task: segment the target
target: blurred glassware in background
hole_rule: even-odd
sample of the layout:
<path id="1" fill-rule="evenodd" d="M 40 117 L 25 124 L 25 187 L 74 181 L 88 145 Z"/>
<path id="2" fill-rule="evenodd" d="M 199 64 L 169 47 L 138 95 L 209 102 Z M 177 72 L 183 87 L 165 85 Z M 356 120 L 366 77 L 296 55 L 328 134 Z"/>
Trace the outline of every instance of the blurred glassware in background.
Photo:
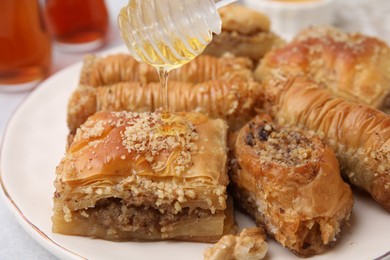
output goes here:
<path id="1" fill-rule="evenodd" d="M 0 91 L 23 91 L 32 89 L 48 74 L 51 62 L 51 42 L 50 37 L 46 29 L 39 7 L 38 0 L 0 0 Z"/>
<path id="2" fill-rule="evenodd" d="M 45 13 L 49 31 L 60 50 L 67 52 L 81 52 L 93 50 L 102 47 L 105 42 L 108 25 L 108 12 L 104 0 L 46 0 L 44 5 Z"/>
<path id="3" fill-rule="evenodd" d="M 243 4 L 249 7 L 264 13 L 270 17 L 273 31 L 280 35 L 287 40 L 291 40 L 301 30 L 310 26 L 327 25 L 332 25 L 334 22 L 335 4 L 336 0 L 242 0 Z"/>

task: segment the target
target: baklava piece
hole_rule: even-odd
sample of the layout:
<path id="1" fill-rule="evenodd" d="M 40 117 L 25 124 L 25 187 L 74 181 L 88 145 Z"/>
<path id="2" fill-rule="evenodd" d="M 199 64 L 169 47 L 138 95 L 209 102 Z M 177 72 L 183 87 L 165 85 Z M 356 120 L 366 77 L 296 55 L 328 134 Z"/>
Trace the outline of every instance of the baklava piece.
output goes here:
<path id="1" fill-rule="evenodd" d="M 227 206 L 227 198 L 226 187 L 228 183 L 227 171 L 226 124 L 222 119 L 212 120 L 203 115 L 195 113 L 171 114 L 168 119 L 162 118 L 160 113 L 99 112 L 92 116 L 79 128 L 71 145 L 56 171 L 54 202 L 53 231 L 60 234 L 86 236 L 110 240 L 156 240 L 169 239 L 191 241 L 212 242 L 218 240 L 222 235 L 230 232 L 234 226 L 232 207 Z"/>
<path id="2" fill-rule="evenodd" d="M 158 74 L 153 66 L 143 63 L 139 63 L 131 56 L 127 54 L 119 54 L 121 53 L 102 57 L 94 55 L 88 55 L 84 58 L 83 65 L 80 75 L 80 85 L 95 87 L 110 85 L 122 82 L 139 82 L 143 84 L 147 84 L 153 82 L 159 82 Z M 232 55 L 225 55 L 221 58 L 208 55 L 200 55 L 191 62 L 171 71 L 169 76 L 170 80 L 175 81 L 195 83 L 201 83 L 206 81 L 224 78 L 229 78 L 230 74 L 235 71 L 242 71 L 252 76 L 253 64 L 250 59 L 243 57 L 235 57 Z"/>
<path id="3" fill-rule="evenodd" d="M 170 100 L 170 106 L 173 111 L 180 112 L 187 111 L 203 113 L 212 118 L 219 118 L 227 120 L 230 129 L 238 129 L 252 118 L 256 113 L 255 109 L 261 94 L 260 86 L 248 74 L 238 71 L 230 73 L 230 79 L 224 78 L 216 80 L 212 80 L 197 84 L 171 81 L 169 85 L 168 99 Z M 77 128 L 90 116 L 99 111 L 125 111 L 145 112 L 154 111 L 159 108 L 161 97 L 160 84 L 155 82 L 146 84 L 138 82 L 122 82 L 116 84 L 93 87 L 81 85 L 73 92 L 68 104 L 68 112 L 67 119 L 70 133 L 74 134 Z"/>
<path id="4" fill-rule="evenodd" d="M 351 189 L 342 179 L 340 175 L 338 162 L 333 151 L 321 142 L 319 138 L 310 133 L 294 128 L 282 127 L 273 123 L 271 117 L 265 113 L 255 118 L 240 130 L 235 143 L 234 152 L 235 158 L 231 160 L 231 180 L 233 184 L 233 194 L 241 207 L 256 219 L 257 224 L 263 226 L 267 233 L 278 242 L 300 256 L 309 256 L 322 253 L 335 242 L 341 233 L 341 227 L 349 218 L 352 210 L 353 200 Z"/>
<path id="5" fill-rule="evenodd" d="M 237 56 L 248 57 L 257 63 L 267 53 L 271 50 L 282 46 L 285 44 L 284 40 L 272 32 L 270 30 L 271 24 L 269 19 L 266 15 L 241 5 L 231 4 L 222 8 L 219 11 L 222 22 L 222 31 L 219 35 L 214 35 L 212 41 L 205 50 L 203 53 L 216 56 L 222 56 L 226 53 L 231 53 Z"/>
<path id="6" fill-rule="evenodd" d="M 292 42 L 281 48 L 269 52 L 256 69 L 254 75 L 256 80 L 263 83 L 272 78 L 283 79 L 294 78 L 298 76 L 305 76 L 314 81 L 320 86 L 326 88 L 336 96 L 357 103 L 365 104 L 390 113 L 390 47 L 383 41 L 377 38 L 355 33 L 347 33 L 337 28 L 326 26 L 310 27 L 300 32 Z"/>

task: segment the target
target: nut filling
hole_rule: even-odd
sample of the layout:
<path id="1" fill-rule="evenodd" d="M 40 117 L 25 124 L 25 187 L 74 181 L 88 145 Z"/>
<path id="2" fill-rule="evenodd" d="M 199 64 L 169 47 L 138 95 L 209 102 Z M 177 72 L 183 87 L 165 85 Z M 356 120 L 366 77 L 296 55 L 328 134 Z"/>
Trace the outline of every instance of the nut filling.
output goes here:
<path id="1" fill-rule="evenodd" d="M 307 135 L 311 136 L 310 132 L 305 135 L 298 129 L 293 130 L 275 126 L 263 119 L 262 121 L 249 123 L 249 130 L 245 137 L 245 141 L 246 145 L 251 146 L 256 152 L 262 162 L 274 162 L 289 167 L 304 164 L 310 161 L 313 156 L 313 151 L 315 151 L 315 143 L 309 141 Z"/>
<path id="2" fill-rule="evenodd" d="M 201 219 L 209 216 L 210 212 L 211 211 L 197 208 L 191 211 L 187 208 L 182 209 L 181 212 L 177 213 L 172 211 L 162 211 L 151 206 L 142 205 L 138 206 L 132 205 L 127 205 L 126 201 L 116 198 L 111 198 L 107 199 L 103 199 L 97 202 L 94 208 L 76 211 L 83 217 L 88 218 L 91 222 L 100 223 L 102 227 L 106 228 L 108 233 L 114 234 L 119 231 L 141 231 L 146 233 L 163 232 L 169 231 L 170 227 L 179 221 L 189 220 L 195 218 Z"/>

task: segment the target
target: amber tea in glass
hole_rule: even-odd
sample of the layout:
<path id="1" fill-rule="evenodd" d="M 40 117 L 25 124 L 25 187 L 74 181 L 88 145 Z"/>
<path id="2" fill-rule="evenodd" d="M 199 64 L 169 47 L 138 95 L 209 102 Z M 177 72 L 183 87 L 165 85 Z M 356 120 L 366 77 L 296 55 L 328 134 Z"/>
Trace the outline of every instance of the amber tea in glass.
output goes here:
<path id="1" fill-rule="evenodd" d="M 38 0 L 0 0 L 0 90 L 11 91 L 18 91 L 31 89 L 48 74 L 51 61 L 51 44 L 50 37 L 43 22 L 39 7 Z"/>
<path id="2" fill-rule="evenodd" d="M 49 31 L 54 39 L 62 50 L 69 51 L 86 51 L 98 48 L 103 45 L 108 26 L 108 12 L 104 0 L 45 0 L 45 15 L 47 20 Z"/>

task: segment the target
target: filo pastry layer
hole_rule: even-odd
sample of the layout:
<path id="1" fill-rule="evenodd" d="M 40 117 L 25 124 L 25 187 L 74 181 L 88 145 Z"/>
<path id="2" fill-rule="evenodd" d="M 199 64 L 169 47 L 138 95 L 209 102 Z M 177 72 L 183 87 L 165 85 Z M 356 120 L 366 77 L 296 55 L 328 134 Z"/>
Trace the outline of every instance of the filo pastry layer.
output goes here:
<path id="1" fill-rule="evenodd" d="M 237 199 L 237 204 L 243 208 L 256 219 L 257 224 L 263 226 L 267 233 L 278 242 L 300 256 L 309 256 L 322 253 L 335 242 L 341 233 L 342 226 L 349 218 L 353 204 L 351 188 L 341 179 L 338 162 L 333 151 L 321 142 L 319 138 L 312 134 L 295 128 L 280 126 L 273 122 L 270 116 L 265 113 L 256 117 L 242 128 L 238 133 L 233 150 L 233 158 L 231 162 L 231 181 L 233 185 L 233 196 Z"/>
<path id="2" fill-rule="evenodd" d="M 226 187 L 229 181 L 226 170 L 226 137 L 227 127 L 225 122 L 219 119 L 213 120 L 195 112 L 178 115 L 171 114 L 170 119 L 163 124 L 160 113 L 99 112 L 92 116 L 79 128 L 72 144 L 56 170 L 54 202 L 53 231 L 60 234 L 86 236 L 111 240 L 151 240 L 172 239 L 190 241 L 212 242 L 217 240 L 224 234 L 232 231 L 234 226 L 232 207 L 227 205 Z"/>
<path id="3" fill-rule="evenodd" d="M 271 80 L 264 84 L 265 106 L 275 117 L 280 124 L 296 125 L 302 128 L 316 132 L 327 144 L 335 150 L 345 178 L 351 183 L 367 192 L 388 211 L 390 211 L 390 117 L 384 113 L 373 108 L 344 100 L 333 96 L 327 89 L 322 88 L 316 83 L 304 77 L 299 77 L 287 80 Z"/>

